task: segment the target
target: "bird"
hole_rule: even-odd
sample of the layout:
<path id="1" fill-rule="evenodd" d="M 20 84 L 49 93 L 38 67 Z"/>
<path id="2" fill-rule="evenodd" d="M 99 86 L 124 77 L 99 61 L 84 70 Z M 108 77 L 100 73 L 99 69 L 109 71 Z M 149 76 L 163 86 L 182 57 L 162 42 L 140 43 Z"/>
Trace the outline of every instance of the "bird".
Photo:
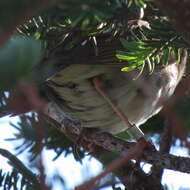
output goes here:
<path id="1" fill-rule="evenodd" d="M 122 72 L 123 63 L 116 58 L 115 54 L 117 50 L 122 48 L 121 42 L 117 39 L 112 39 L 102 38 L 97 41 L 97 47 L 95 48 L 91 40 L 87 40 L 73 47 L 71 51 L 65 53 L 62 46 L 52 53 L 55 56 L 62 56 L 61 61 L 56 62 L 58 70 L 46 80 L 46 84 L 51 93 L 50 100 L 51 101 L 55 102 L 69 119 L 80 121 L 83 128 L 95 128 L 102 132 L 107 132 L 114 135 L 126 130 L 136 139 L 141 138 L 143 134 L 139 127 L 141 125 L 161 110 L 167 100 L 171 97 L 184 74 L 187 60 L 187 52 L 182 50 L 180 61 L 176 61 L 175 56 L 170 56 L 168 65 L 163 66 L 159 64 L 156 66 L 154 72 L 150 73 L 145 69 L 141 75 L 136 78 L 139 72 L 137 69 L 129 72 Z"/>

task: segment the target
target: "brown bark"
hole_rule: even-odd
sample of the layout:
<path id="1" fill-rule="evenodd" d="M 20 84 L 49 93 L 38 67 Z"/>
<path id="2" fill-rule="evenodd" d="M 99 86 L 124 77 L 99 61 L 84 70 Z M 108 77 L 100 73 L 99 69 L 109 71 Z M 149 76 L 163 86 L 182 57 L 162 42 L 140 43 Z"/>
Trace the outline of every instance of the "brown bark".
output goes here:
<path id="1" fill-rule="evenodd" d="M 159 151 L 144 150 L 141 159 L 141 161 L 152 164 L 159 168 L 171 169 L 172 170 L 188 173 L 190 173 L 190 159 L 185 157 L 176 156 L 166 153 L 163 154 L 158 152 Z M 118 153 L 121 155 L 128 153 L 132 147 L 134 147 L 136 143 L 134 142 L 128 142 L 124 140 L 111 135 L 112 134 L 104 133 L 99 133 L 93 132 L 89 131 L 91 132 L 85 134 L 84 139 L 88 145 L 92 143 L 101 147 L 109 151 Z M 80 135 L 81 129 L 80 123 L 75 123 L 65 118 L 62 111 L 56 106 L 53 104 L 49 104 L 46 111 L 47 117 L 49 117 L 57 123 L 57 128 L 61 131 L 68 134 L 68 132 L 76 137 Z"/>

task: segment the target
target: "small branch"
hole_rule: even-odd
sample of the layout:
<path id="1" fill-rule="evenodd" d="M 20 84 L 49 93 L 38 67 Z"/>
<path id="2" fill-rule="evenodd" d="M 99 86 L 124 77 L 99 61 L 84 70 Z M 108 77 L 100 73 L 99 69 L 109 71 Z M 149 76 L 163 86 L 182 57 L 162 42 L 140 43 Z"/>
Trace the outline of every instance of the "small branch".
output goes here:
<path id="1" fill-rule="evenodd" d="M 104 169 L 104 171 L 100 173 L 100 174 L 95 177 L 91 178 L 91 179 L 75 188 L 77 190 L 85 190 L 94 189 L 94 187 L 97 181 L 98 181 L 102 178 L 106 176 L 108 173 L 112 172 L 117 169 L 122 167 L 123 166 L 127 163 L 129 163 L 131 159 L 134 159 L 140 156 L 141 156 L 143 149 L 142 150 L 142 145 L 140 143 L 136 143 L 135 147 L 131 148 L 126 154 L 117 160 L 114 161 L 114 162 Z"/>
<path id="2" fill-rule="evenodd" d="M 170 120 L 166 120 L 165 123 L 163 135 L 160 143 L 160 148 L 159 152 L 162 154 L 163 153 L 169 153 L 171 145 L 172 145 L 172 127 L 170 122 L 168 121 Z M 162 176 L 163 172 L 163 168 L 158 168 L 153 165 L 152 169 L 151 170 L 151 176 L 155 176 L 157 178 L 161 181 Z"/>
<path id="3" fill-rule="evenodd" d="M 160 145 L 160 152 L 163 153 L 169 153 L 171 145 L 172 145 L 172 128 L 171 124 L 169 120 L 166 120 L 165 122 L 164 131 Z"/>
<path id="4" fill-rule="evenodd" d="M 162 154 L 156 151 L 144 150 L 142 158 L 142 161 L 155 165 L 156 167 L 169 169 L 183 172 L 190 173 L 190 159 L 185 157 L 175 156 L 170 154 L 164 153 L 166 154 Z M 87 142 L 96 144 L 97 145 L 102 147 L 107 150 L 112 152 L 116 152 L 122 155 L 128 153 L 130 150 L 130 148 L 134 147 L 136 143 L 132 142 L 126 142 L 126 141 L 111 135 L 112 134 L 104 133 L 98 133 L 94 132 L 94 133 L 91 132 L 85 135 L 84 138 Z M 49 103 L 46 108 L 45 114 L 57 123 L 56 127 L 61 131 L 65 133 L 68 131 L 72 134 L 76 135 L 80 135 L 81 127 L 79 122 L 74 122 L 70 120 L 66 119 L 64 114 L 55 104 Z"/>
<path id="5" fill-rule="evenodd" d="M 187 128 L 184 123 L 182 119 L 177 116 L 173 111 L 173 104 L 170 104 L 166 105 L 163 109 L 161 113 L 166 117 L 172 127 L 172 135 L 176 137 L 177 138 L 178 138 L 184 143 L 187 148 L 190 148 L 190 145 L 188 141 L 188 132 Z"/>
<path id="6" fill-rule="evenodd" d="M 50 186 L 46 184 L 46 177 L 45 170 L 43 162 L 42 152 L 44 147 L 43 141 L 44 137 L 44 133 L 45 129 L 44 127 L 45 127 L 44 123 L 40 115 L 40 112 L 39 115 L 38 120 L 39 120 L 36 126 L 34 125 L 35 129 L 36 127 L 37 135 L 37 146 L 36 150 L 38 154 L 39 158 L 37 162 L 36 163 L 36 168 L 38 168 L 40 175 L 39 173 L 40 189 L 46 190 L 50 190 Z"/>
<path id="7" fill-rule="evenodd" d="M 8 151 L 4 149 L 0 148 L 0 153 L 2 156 L 7 158 L 18 170 L 24 177 L 28 179 L 28 181 L 32 182 L 32 184 L 33 184 L 37 187 L 41 186 L 40 185 L 39 181 L 37 176 L 28 169 L 17 157 Z"/>
<path id="8" fill-rule="evenodd" d="M 158 190 L 163 190 L 162 184 L 156 178 L 146 174 L 144 172 L 139 166 L 130 161 L 131 162 L 129 162 L 120 168 L 117 168 L 117 169 L 113 171 L 113 174 L 117 176 L 120 179 L 121 183 L 127 187 L 129 187 L 134 190 L 138 190 L 143 188 L 142 187 L 147 190 L 153 190 L 151 189 Z M 84 140 L 83 139 L 81 146 L 84 147 L 85 150 L 91 153 L 91 155 L 101 162 L 106 168 L 108 164 L 108 163 L 112 163 L 114 160 L 118 158 L 118 156 L 114 156 L 113 158 L 113 155 L 106 159 L 102 159 L 103 155 L 106 155 L 110 153 L 111 152 L 107 151 L 101 147 L 94 144 L 92 144 L 89 148 L 89 143 Z M 71 134 L 69 134 L 69 138 L 73 140 L 75 143 L 76 137 L 76 136 Z M 113 185 L 113 182 L 111 182 L 108 184 L 112 183 Z M 102 187 L 98 187 L 99 189 Z"/>
<path id="9" fill-rule="evenodd" d="M 158 179 L 151 175 L 145 174 L 143 170 L 139 167 L 133 163 L 131 162 L 116 171 L 116 173 L 119 178 L 122 182 L 122 183 L 127 185 L 130 189 L 137 190 L 141 189 L 152 190 L 163 190 L 163 186 L 162 185 Z"/>
<path id="10" fill-rule="evenodd" d="M 172 135 L 184 142 L 189 149 L 190 145 L 188 141 L 188 133 L 187 128 L 184 123 L 184 121 L 177 116 L 174 111 L 174 107 L 179 98 L 182 98 L 186 94 L 190 92 L 190 84 L 189 86 L 190 80 L 190 76 L 184 76 L 182 80 L 177 87 L 173 96 L 172 96 L 164 107 L 161 113 L 164 117 L 166 117 L 172 127 Z"/>

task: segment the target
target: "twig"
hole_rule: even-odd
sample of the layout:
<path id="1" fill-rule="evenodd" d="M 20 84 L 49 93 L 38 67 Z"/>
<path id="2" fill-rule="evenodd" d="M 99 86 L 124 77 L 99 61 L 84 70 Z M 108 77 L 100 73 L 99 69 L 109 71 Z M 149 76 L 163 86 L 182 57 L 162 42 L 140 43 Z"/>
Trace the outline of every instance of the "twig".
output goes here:
<path id="1" fill-rule="evenodd" d="M 163 190 L 163 187 L 160 181 L 161 180 L 159 180 L 153 176 L 148 174 L 145 174 L 143 170 L 135 164 L 132 162 L 131 162 L 119 169 L 117 169 L 116 174 L 119 179 L 120 179 L 122 183 L 131 189 L 136 190 L 142 189 L 149 190 Z"/>
<path id="2" fill-rule="evenodd" d="M 32 182 L 32 184 L 33 184 L 37 187 L 41 186 L 40 185 L 38 177 L 27 168 L 18 158 L 7 150 L 0 148 L 0 153 L 2 156 L 7 158 L 18 170 L 24 177 L 28 179 L 28 181 Z"/>
<path id="3" fill-rule="evenodd" d="M 190 173 L 190 160 L 189 158 L 176 156 L 169 154 L 160 154 L 160 153 L 156 151 L 144 150 L 142 158 L 142 161 L 144 161 L 148 163 L 153 164 L 157 167 L 175 170 L 175 171 L 179 171 L 183 172 Z M 104 148 L 105 149 L 112 152 L 116 152 L 120 154 L 126 153 L 129 152 L 130 148 L 135 146 L 136 143 L 130 142 L 126 142 L 126 141 L 111 135 L 112 134 L 104 133 L 89 133 L 83 138 L 89 143 L 93 143 Z M 56 126 L 60 131 L 64 132 L 67 130 L 71 133 L 78 136 L 80 133 L 81 128 L 80 123 L 77 123 L 70 120 L 66 119 L 62 111 L 54 104 L 50 103 L 50 105 L 49 103 L 45 112 L 47 116 L 51 118 L 57 122 Z"/>
<path id="4" fill-rule="evenodd" d="M 132 162 L 131 161 L 126 164 L 120 168 L 118 168 L 114 171 L 113 172 L 121 181 L 124 185 L 129 186 L 133 188 L 133 190 L 138 190 L 143 187 L 147 190 L 153 190 L 151 189 L 158 190 L 163 190 L 161 183 L 155 178 L 144 173 L 144 171 L 139 167 Z M 101 147 L 96 145 L 93 142 L 89 147 L 89 142 L 83 139 L 80 145 L 94 157 L 99 160 L 99 161 L 105 165 L 112 162 L 114 160 L 113 156 L 111 156 L 109 161 L 104 159 L 102 159 L 102 155 L 109 153 L 108 151 Z M 76 133 L 72 133 L 67 127 L 65 133 L 72 141 L 74 141 L 76 144 L 78 136 Z M 60 130 L 60 124 L 59 124 L 50 118 L 48 117 L 49 118 L 45 117 L 59 130 Z M 101 188 L 100 185 L 97 189 Z"/>
<path id="5" fill-rule="evenodd" d="M 129 187 L 129 186 L 133 188 L 133 190 L 138 190 L 143 187 L 144 189 L 149 190 L 153 190 L 151 189 L 158 190 L 163 190 L 163 188 L 160 182 L 155 178 L 144 173 L 141 168 L 136 165 L 130 161 L 126 164 L 120 168 L 115 168 L 117 169 L 112 172 L 120 179 L 123 184 Z M 83 139 L 80 144 L 85 150 L 89 152 L 97 159 L 105 165 L 112 162 L 114 159 L 111 155 L 109 162 L 106 158 L 106 164 L 104 159 L 102 159 L 102 155 L 109 153 L 108 151 L 101 147 L 96 145 L 93 142 L 89 147 L 89 142 L 88 142 L 84 139 Z M 78 136 L 76 133 L 72 133 L 69 129 L 69 128 L 70 127 L 66 128 L 65 133 L 68 137 L 76 143 L 76 138 L 77 140 Z M 59 131 L 60 129 L 60 124 L 59 124 L 50 118 L 45 117 L 54 125 L 52 126 L 56 126 Z M 98 186 L 97 188 L 98 190 L 102 187 Z"/>
<path id="6" fill-rule="evenodd" d="M 138 166 L 131 161 L 129 162 L 120 168 L 118 168 L 112 172 L 120 179 L 120 180 L 122 184 L 128 187 L 131 187 L 131 189 L 136 190 L 142 189 L 142 187 L 147 190 L 153 190 L 151 189 L 158 190 L 163 190 L 162 184 L 155 178 L 150 175 L 145 174 L 143 170 Z M 105 166 L 107 166 L 107 164 L 113 162 L 116 158 L 117 160 L 118 156 L 114 156 L 113 158 L 113 154 L 109 157 L 109 161 L 108 159 L 102 159 L 102 156 L 110 153 L 101 147 L 94 144 L 89 147 L 89 143 L 84 141 L 83 140 L 81 145 L 86 151 L 90 152 L 90 154 L 101 162 Z M 72 136 L 72 134 L 70 134 L 69 137 L 71 140 L 75 141 L 76 137 L 77 136 Z M 97 189 L 101 189 L 102 186 L 98 186 Z"/>
<path id="7" fill-rule="evenodd" d="M 188 136 L 188 132 L 186 127 L 182 119 L 179 118 L 173 111 L 173 104 L 167 104 L 169 105 L 165 106 L 161 113 L 166 117 L 170 124 L 172 128 L 172 135 L 178 138 L 183 142 L 184 142 L 187 148 L 190 148 L 190 145 L 187 138 Z"/>
<path id="8" fill-rule="evenodd" d="M 140 143 L 136 143 L 135 147 L 131 148 L 124 156 L 119 159 L 115 161 L 109 166 L 105 168 L 103 172 L 100 173 L 100 174 L 81 185 L 75 188 L 77 190 L 89 190 L 94 188 L 96 182 L 105 176 L 109 173 L 119 168 L 120 168 L 127 163 L 132 159 L 136 158 L 140 156 L 141 156 L 143 150 L 142 147 L 143 145 Z"/>
<path id="9" fill-rule="evenodd" d="M 37 150 L 39 157 L 39 159 L 38 159 L 36 164 L 38 169 L 40 173 L 39 178 L 40 184 L 40 188 L 43 190 L 50 190 L 50 186 L 47 185 L 46 182 L 45 168 L 44 167 L 42 153 L 44 145 L 43 142 L 44 136 L 44 132 L 45 128 L 44 127 L 44 123 L 41 118 L 41 117 L 40 113 L 38 118 L 39 120 L 39 121 L 35 127 L 36 127 L 37 135 Z"/>
<path id="10" fill-rule="evenodd" d="M 160 148 L 159 152 L 162 154 L 163 153 L 169 153 L 172 142 L 172 126 L 169 120 L 166 120 L 165 123 L 163 135 L 160 143 Z M 161 181 L 162 176 L 163 172 L 163 168 L 158 168 L 153 165 L 153 167 L 151 169 L 151 175 L 157 178 Z"/>

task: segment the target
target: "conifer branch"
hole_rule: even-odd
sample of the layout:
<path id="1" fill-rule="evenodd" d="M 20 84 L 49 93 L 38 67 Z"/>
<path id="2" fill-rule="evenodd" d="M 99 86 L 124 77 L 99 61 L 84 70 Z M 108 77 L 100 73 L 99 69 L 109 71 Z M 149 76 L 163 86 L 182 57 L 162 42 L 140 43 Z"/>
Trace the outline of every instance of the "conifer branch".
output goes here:
<path id="1" fill-rule="evenodd" d="M 40 184 L 37 176 L 24 165 L 17 157 L 7 150 L 5 149 L 0 148 L 0 153 L 3 157 L 7 158 L 16 169 L 29 181 L 35 186 L 38 187 L 40 186 Z"/>

